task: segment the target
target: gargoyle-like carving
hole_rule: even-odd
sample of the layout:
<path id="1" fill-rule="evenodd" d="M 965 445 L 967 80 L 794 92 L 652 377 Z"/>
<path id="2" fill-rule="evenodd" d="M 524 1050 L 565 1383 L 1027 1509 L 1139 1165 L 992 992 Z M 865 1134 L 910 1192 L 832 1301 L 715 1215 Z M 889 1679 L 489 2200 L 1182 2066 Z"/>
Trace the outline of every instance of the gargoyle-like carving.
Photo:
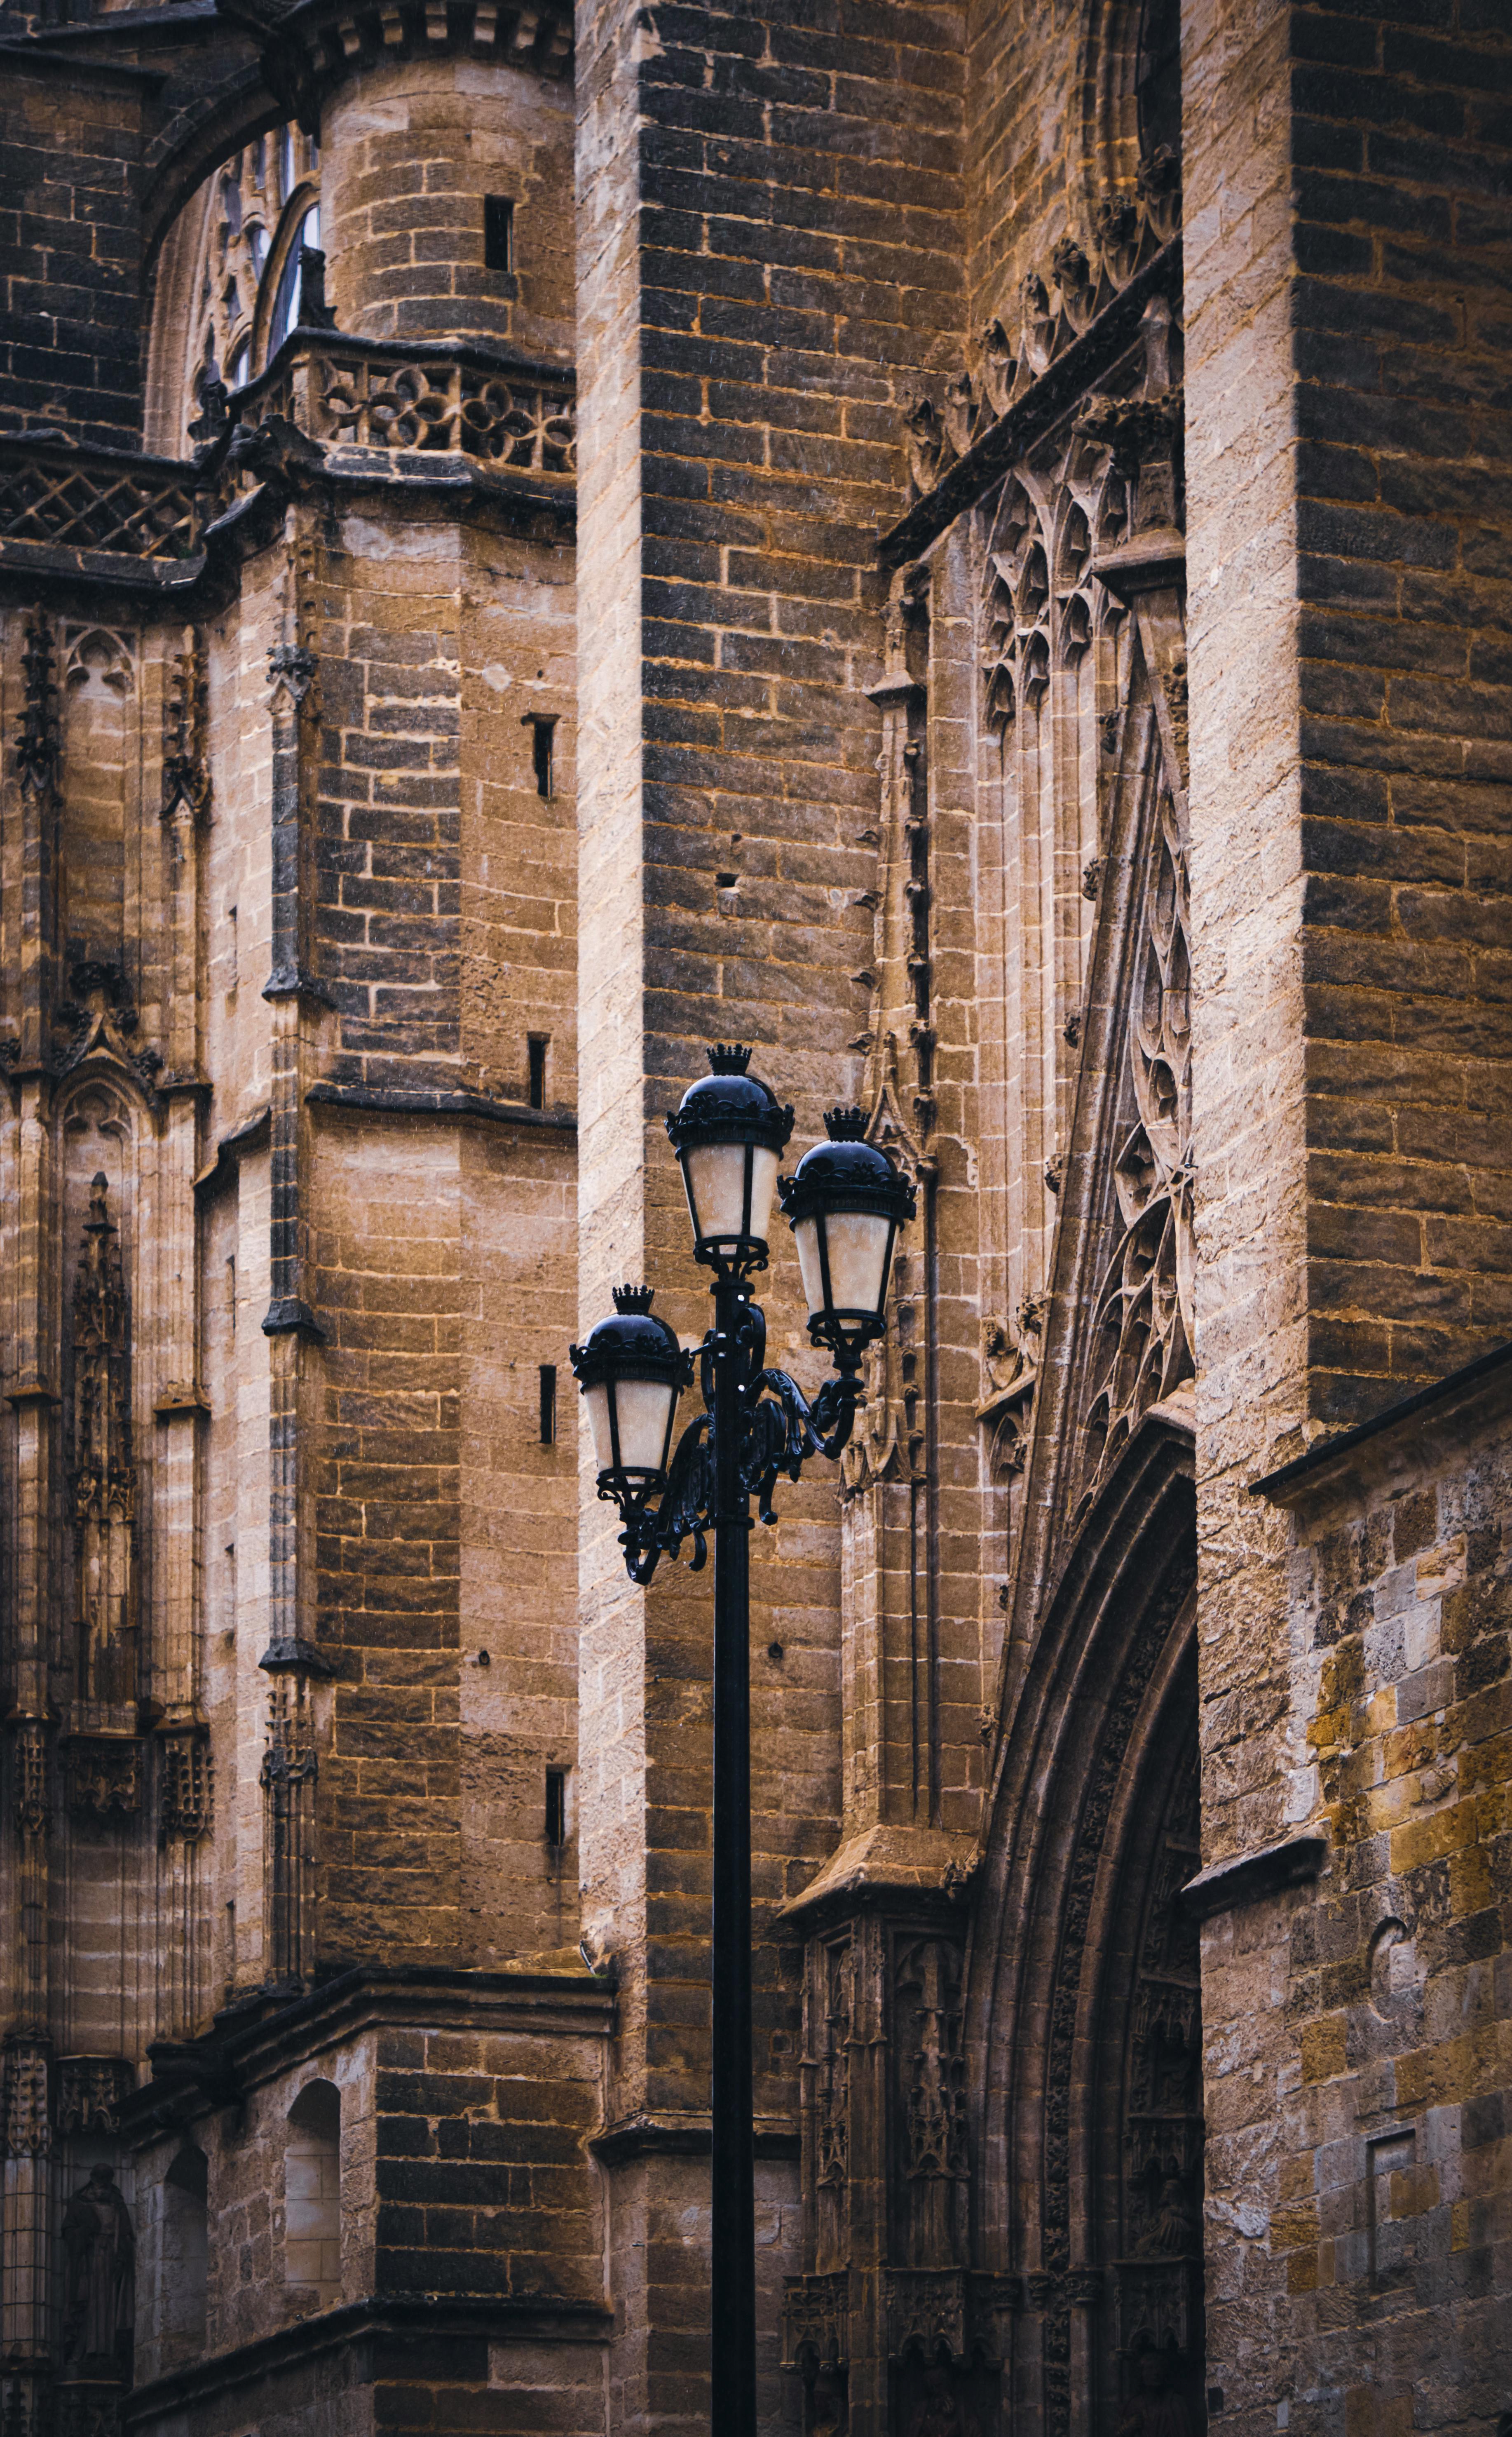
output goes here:
<path id="1" fill-rule="evenodd" d="M 210 807 L 211 780 L 205 751 L 206 682 L 199 634 L 193 627 L 187 631 L 184 650 L 174 658 L 165 707 L 162 784 L 162 818 L 185 818 L 195 825 L 204 820 Z"/>

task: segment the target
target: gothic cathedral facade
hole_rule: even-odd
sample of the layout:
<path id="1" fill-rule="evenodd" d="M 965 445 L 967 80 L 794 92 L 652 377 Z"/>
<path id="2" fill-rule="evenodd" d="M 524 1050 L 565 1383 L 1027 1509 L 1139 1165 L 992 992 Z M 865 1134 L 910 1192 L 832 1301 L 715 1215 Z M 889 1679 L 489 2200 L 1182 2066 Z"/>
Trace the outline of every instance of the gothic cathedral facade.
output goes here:
<path id="1" fill-rule="evenodd" d="M 0 440 L 0 2431 L 13 2437 L 665 2437 L 706 2426 L 711 1754 L 707 1577 L 628 1581 L 565 1363 L 620 1281 L 646 1281 L 686 1344 L 706 1312 L 663 1121 L 715 1043 L 741 1041 L 812 1140 L 827 1104 L 853 1105 L 917 1194 L 852 1444 L 789 1494 L 751 1555 L 759 2407 L 773 2437 L 1506 2437 L 1512 2424 L 1512 27 L 1503 0 L 3 0 Z M 763 1287 L 775 1360 L 813 1375 L 784 1227 Z"/>

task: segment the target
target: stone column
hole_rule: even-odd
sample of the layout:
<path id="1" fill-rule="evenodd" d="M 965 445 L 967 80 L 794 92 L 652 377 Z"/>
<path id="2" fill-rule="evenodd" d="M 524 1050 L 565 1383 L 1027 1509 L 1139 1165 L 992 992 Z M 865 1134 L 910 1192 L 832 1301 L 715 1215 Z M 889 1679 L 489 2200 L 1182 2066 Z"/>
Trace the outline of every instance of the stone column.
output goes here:
<path id="1" fill-rule="evenodd" d="M 881 669 L 885 598 L 867 531 L 902 505 L 902 395 L 928 349 L 959 321 L 958 262 L 928 245 L 888 307 L 864 272 L 868 240 L 889 245 L 919 179 L 945 214 L 957 210 L 961 70 L 929 8 L 906 9 L 855 59 L 826 31 L 689 11 L 672 28 L 617 0 L 579 16 L 579 303 L 584 386 L 581 500 L 582 1324 L 600 1318 L 611 1283 L 645 1274 L 684 1336 L 702 1334 L 707 1308 L 661 1122 L 717 1040 L 753 1043 L 753 1067 L 799 1106 L 795 1149 L 819 1132 L 822 1108 L 859 1096 L 871 972 L 881 710 L 861 690 Z M 612 1526 L 588 1498 L 582 1534 L 585 1920 L 624 1972 L 618 2108 L 673 2125 L 701 2125 L 707 2101 L 708 1605 L 703 1584 L 677 1577 L 642 1598 L 625 1589 Z M 770 1925 L 840 1843 L 835 1727 L 839 1534 L 835 1485 L 811 1470 L 753 1550 L 756 2103 L 773 2147 L 794 2147 L 797 1986 Z M 684 2249 L 685 2289 L 624 2323 L 625 2430 L 701 2409 L 705 2341 L 700 2263 Z M 782 1226 L 763 1289 L 773 1360 L 813 1384 L 791 1249 Z M 707 2184 L 700 2163 L 663 2155 L 657 2189 L 689 2232 Z M 634 2212 L 616 2199 L 614 2275 L 627 2273 L 626 2247 L 655 2233 L 649 2166 Z M 776 2336 L 764 2327 L 761 2411 L 790 2428 L 798 2397 L 766 2381 Z"/>

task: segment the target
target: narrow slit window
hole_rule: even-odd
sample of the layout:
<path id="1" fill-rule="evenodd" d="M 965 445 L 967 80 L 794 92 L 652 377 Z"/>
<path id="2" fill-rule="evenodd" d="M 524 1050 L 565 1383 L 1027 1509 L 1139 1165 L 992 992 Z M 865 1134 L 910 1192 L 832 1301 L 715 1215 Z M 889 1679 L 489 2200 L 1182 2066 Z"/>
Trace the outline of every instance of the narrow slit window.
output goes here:
<path id="1" fill-rule="evenodd" d="M 534 1110 L 545 1110 L 547 1059 L 549 1036 L 530 1034 L 528 1038 L 528 1105 Z"/>
<path id="2" fill-rule="evenodd" d="M 529 721 L 532 730 L 532 763 L 537 795 L 544 799 L 550 799 L 554 794 L 554 734 L 557 722 L 556 717 L 530 714 Z"/>
<path id="3" fill-rule="evenodd" d="M 552 1849 L 560 1849 L 566 1841 L 565 1769 L 549 1766 L 546 1771 L 545 1840 Z"/>
<path id="4" fill-rule="evenodd" d="M 513 200 L 505 197 L 490 195 L 484 198 L 485 269 L 507 274 L 513 272 L 513 237 L 514 204 Z"/>
<path id="5" fill-rule="evenodd" d="M 539 1372 L 539 1430 L 541 1444 L 553 1445 L 556 1439 L 556 1413 L 557 1370 L 555 1365 L 541 1365 Z"/>

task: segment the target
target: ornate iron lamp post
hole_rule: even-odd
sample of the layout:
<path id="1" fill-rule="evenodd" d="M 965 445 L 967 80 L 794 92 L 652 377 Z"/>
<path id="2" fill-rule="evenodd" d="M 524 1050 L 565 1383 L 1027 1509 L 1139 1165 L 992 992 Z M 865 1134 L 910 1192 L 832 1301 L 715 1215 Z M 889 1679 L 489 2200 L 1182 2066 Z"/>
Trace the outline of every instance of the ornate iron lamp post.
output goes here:
<path id="1" fill-rule="evenodd" d="M 807 1457 L 840 1455 L 864 1396 L 859 1371 L 865 1347 L 884 1331 L 887 1283 L 897 1229 L 914 1215 L 913 1188 L 864 1137 L 859 1111 L 827 1113 L 827 1140 L 809 1150 L 791 1178 L 776 1173 L 793 1121 L 767 1085 L 747 1073 L 748 1049 L 719 1046 L 710 1052 L 711 1074 L 690 1087 L 667 1127 L 684 1175 L 698 1262 L 713 1270 L 714 1319 L 696 1358 L 704 1409 L 670 1451 L 678 1395 L 694 1376 L 694 1359 L 651 1309 L 651 1289 L 617 1289 L 614 1311 L 570 1357 L 587 1405 L 599 1462 L 598 1495 L 619 1507 L 626 1568 L 634 1583 L 649 1584 L 659 1559 L 692 1542 L 691 1567 L 702 1568 L 710 1533 L 715 1542 L 712 2147 L 712 2429 L 715 2437 L 756 2437 L 756 2365 L 750 1855 L 749 1539 L 752 1498 L 768 1524 L 778 1474 L 797 1480 Z M 829 1350 L 836 1366 L 810 1404 L 787 1373 L 765 1366 L 765 1316 L 752 1298 L 751 1277 L 768 1265 L 767 1231 L 775 1189 L 797 1242 L 812 1341 Z"/>

